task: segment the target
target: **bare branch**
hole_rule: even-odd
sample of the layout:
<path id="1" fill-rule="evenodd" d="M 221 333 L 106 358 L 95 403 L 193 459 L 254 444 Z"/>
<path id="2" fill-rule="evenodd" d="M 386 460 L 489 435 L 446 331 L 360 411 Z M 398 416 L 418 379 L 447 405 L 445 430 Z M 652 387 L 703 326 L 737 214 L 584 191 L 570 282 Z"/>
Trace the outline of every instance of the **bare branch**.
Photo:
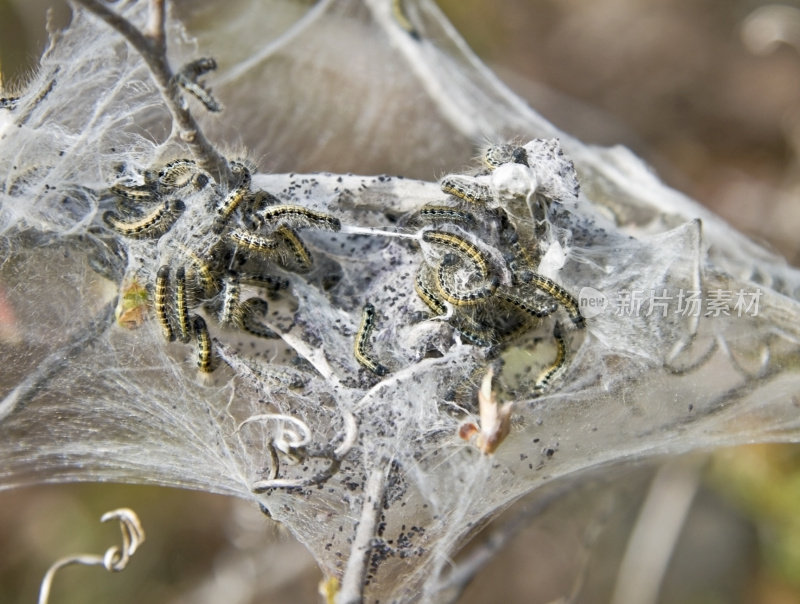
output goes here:
<path id="1" fill-rule="evenodd" d="M 164 31 L 165 5 L 164 0 L 152 0 L 146 34 L 141 31 L 126 19 L 108 8 L 98 0 L 75 0 L 78 4 L 106 22 L 110 26 L 119 32 L 140 54 L 146 63 L 157 86 L 173 118 L 173 128 L 177 129 L 179 138 L 188 145 L 199 165 L 223 182 L 230 183 L 234 181 L 226 159 L 221 155 L 205 136 L 200 127 L 184 102 L 166 56 L 166 41 Z"/>
<path id="2" fill-rule="evenodd" d="M 363 600 L 364 580 L 378 517 L 382 508 L 382 503 L 384 498 L 385 464 L 379 464 L 378 468 L 373 469 L 364 488 L 364 495 L 362 511 L 339 592 L 336 597 L 336 604 L 360 604 Z"/>
<path id="3" fill-rule="evenodd" d="M 143 34 L 152 40 L 156 48 L 163 54 L 166 50 L 166 44 L 165 23 L 166 21 L 165 0 L 150 0 L 148 22 Z"/>
<path id="4" fill-rule="evenodd" d="M 41 583 L 38 604 L 47 604 L 53 580 L 57 571 L 66 566 L 76 564 L 91 566 L 103 566 L 110 572 L 119 572 L 125 569 L 131 557 L 145 540 L 145 534 L 140 520 L 133 510 L 126 508 L 121 508 L 106 513 L 101 518 L 101 523 L 118 518 L 122 535 L 122 547 L 112 546 L 101 556 L 90 554 L 82 554 L 65 557 L 58 560 L 47 571 Z"/>
<path id="5" fill-rule="evenodd" d="M 692 457 L 671 461 L 662 466 L 653 480 L 628 543 L 618 574 L 611 602 L 617 604 L 632 602 L 648 604 L 657 602 L 661 584 L 678 539 L 698 489 L 704 458 Z"/>
<path id="6" fill-rule="evenodd" d="M 261 494 L 274 489 L 295 489 L 304 488 L 324 483 L 334 475 L 339 469 L 341 464 L 341 460 L 335 458 L 330 460 L 330 464 L 324 469 L 309 478 L 291 479 L 276 478 L 259 481 L 251 485 L 252 493 Z"/>
<path id="7" fill-rule="evenodd" d="M 554 489 L 545 495 L 540 495 L 514 512 L 513 516 L 492 531 L 484 541 L 460 561 L 441 582 L 435 591 L 436 601 L 452 604 L 458 600 L 463 592 L 481 570 L 515 538 L 519 535 L 521 531 L 570 490 L 570 486 L 563 486 L 558 489 Z"/>
<path id="8" fill-rule="evenodd" d="M 80 328 L 70 335 L 66 343 L 38 363 L 37 368 L 11 390 L 0 402 L 0 421 L 17 409 L 22 407 L 30 401 L 50 379 L 57 375 L 67 367 L 68 362 L 107 331 L 113 323 L 112 318 L 117 300 L 113 300 L 104 306 L 85 327 Z"/>

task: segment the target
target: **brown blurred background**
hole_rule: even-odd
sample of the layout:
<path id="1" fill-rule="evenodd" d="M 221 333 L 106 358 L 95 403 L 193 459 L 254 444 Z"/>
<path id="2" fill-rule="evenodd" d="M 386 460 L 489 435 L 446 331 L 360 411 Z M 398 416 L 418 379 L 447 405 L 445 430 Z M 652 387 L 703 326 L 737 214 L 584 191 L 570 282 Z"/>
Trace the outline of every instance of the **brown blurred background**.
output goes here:
<path id="1" fill-rule="evenodd" d="M 773 12 L 787 42 L 768 50 L 761 25 L 770 23 L 769 3 L 750 0 L 510 0 L 438 0 L 440 5 L 471 45 L 503 79 L 560 128 L 589 143 L 627 145 L 651 163 L 664 180 L 716 211 L 739 229 L 785 255 L 796 266 L 800 260 L 800 206 L 797 202 L 800 129 L 800 30 L 788 12 Z M 58 575 L 50 602 L 263 602 L 314 602 L 319 574 L 300 546 L 246 505 L 214 496 L 155 488 L 79 485 L 38 487 L 0 493 L 0 602 L 33 602 L 44 570 L 58 557 L 77 552 L 101 552 L 119 539 L 116 527 L 97 524 L 102 512 L 123 505 L 138 510 L 149 538 L 126 572 L 113 577 L 97 569 L 71 567 Z M 702 464 L 700 485 L 664 582 L 660 602 L 789 604 L 800 599 L 800 453 L 792 446 L 757 446 L 716 453 Z M 619 561 L 652 476 L 651 468 L 631 468 L 601 483 L 590 483 L 551 508 L 483 572 L 465 594 L 463 602 L 562 602 L 578 587 L 576 602 L 607 602 Z M 0 0 L 0 59 L 6 83 L 25 78 L 45 42 L 44 1 Z M 57 19 L 66 20 L 67 7 L 54 3 Z M 607 510 L 597 502 L 611 500 Z"/>

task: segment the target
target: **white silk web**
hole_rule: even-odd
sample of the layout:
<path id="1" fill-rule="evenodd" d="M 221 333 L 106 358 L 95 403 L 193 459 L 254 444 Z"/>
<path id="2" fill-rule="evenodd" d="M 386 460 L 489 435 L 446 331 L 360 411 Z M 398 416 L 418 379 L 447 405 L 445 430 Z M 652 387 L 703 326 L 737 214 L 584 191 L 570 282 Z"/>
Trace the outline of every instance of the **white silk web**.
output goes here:
<path id="1" fill-rule="evenodd" d="M 202 272 L 195 260 L 227 236 L 214 231 L 220 205 L 235 187 L 204 173 L 203 183 L 164 194 L 184 210 L 159 237 L 128 237 L 109 227 L 104 213 L 118 211 L 111 187 L 144 188 L 150 173 L 189 153 L 171 131 L 169 116 L 141 58 L 114 30 L 77 8 L 67 31 L 55 33 L 37 75 L 18 97 L 0 108 L 0 283 L 5 316 L 0 347 L 0 487 L 41 482 L 108 480 L 169 485 L 230 494 L 255 501 L 308 546 L 328 576 L 342 579 L 342 602 L 356 592 L 382 601 L 434 599 L 445 563 L 476 526 L 545 483 L 601 464 L 744 442 L 797 439 L 799 273 L 658 180 L 624 149 L 596 149 L 559 133 L 509 92 L 477 61 L 430 1 L 406 2 L 402 21 L 387 0 L 339 3 L 241 2 L 230 12 L 211 8 L 185 18 L 206 22 L 194 43 L 175 20 L 167 28 L 174 65 L 212 54 L 220 66 L 213 92 L 225 107 L 219 117 L 203 115 L 203 124 L 222 148 L 245 144 L 262 163 L 294 173 L 254 173 L 250 189 L 340 221 L 341 229 L 310 228 L 301 214 L 290 222 L 314 260 L 310 271 L 291 270 L 295 246 L 256 262 L 228 243 L 218 264 L 241 272 L 254 268 L 286 283 L 280 292 L 242 278 L 240 299 L 263 298 L 270 308 L 258 321 L 279 338 L 257 338 L 220 320 L 224 287 L 191 306 L 210 328 L 214 372 L 198 371 L 200 336 L 167 343 L 157 316 L 159 268 Z M 467 199 L 445 192 L 439 183 L 384 176 L 297 172 L 327 169 L 368 173 L 376 168 L 433 178 L 449 166 Z M 515 138 L 499 166 L 466 166 L 478 140 Z M 113 7 L 143 27 L 147 8 L 136 2 Z M 265 10 L 267 31 L 250 32 L 242 18 Z M 483 262 L 486 266 L 486 299 L 461 301 L 480 289 L 474 279 Z M 426 221 L 416 213 L 428 205 L 451 212 Z M 519 304 L 550 310 L 534 321 Z M 420 274 L 435 298 L 431 303 L 415 284 Z M 583 330 L 571 301 L 580 299 Z M 370 327 L 365 324 L 367 304 L 375 308 Z M 247 222 L 244 208 L 230 219 Z"/>

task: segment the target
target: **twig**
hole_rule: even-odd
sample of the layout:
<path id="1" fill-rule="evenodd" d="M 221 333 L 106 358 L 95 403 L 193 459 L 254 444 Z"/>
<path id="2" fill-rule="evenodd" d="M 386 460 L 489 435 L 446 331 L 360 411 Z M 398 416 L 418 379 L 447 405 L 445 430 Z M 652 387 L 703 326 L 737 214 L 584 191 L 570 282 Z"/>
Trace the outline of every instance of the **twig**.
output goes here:
<path id="1" fill-rule="evenodd" d="M 311 364 L 318 373 L 334 388 L 338 386 L 339 381 L 332 368 L 328 362 L 323 349 L 309 346 L 300 338 L 290 333 L 281 333 L 281 339 L 300 356 Z"/>
<path id="2" fill-rule="evenodd" d="M 341 583 L 341 588 L 336 597 L 336 604 L 360 604 L 363 600 L 364 581 L 370 553 L 372 549 L 372 541 L 375 535 L 375 529 L 382 506 L 384 497 L 384 485 L 386 477 L 386 464 L 380 463 L 370 474 L 364 489 L 364 497 L 362 510 L 346 567 Z"/>
<path id="3" fill-rule="evenodd" d="M 425 49 L 401 27 L 397 24 L 392 13 L 391 3 L 386 0 L 365 0 L 365 4 L 373 18 L 388 36 L 390 41 L 406 60 L 408 68 L 416 77 L 452 127 L 466 137 L 477 140 L 493 131 L 482 117 L 466 109 L 460 98 L 455 98 L 447 91 L 445 82 L 437 76 L 436 67 L 425 59 Z"/>
<path id="4" fill-rule="evenodd" d="M 275 446 L 284 453 L 288 453 L 290 449 L 299 448 L 304 446 L 311 442 L 311 432 L 307 424 L 301 420 L 290 415 L 275 413 L 270 413 L 266 414 L 260 414 L 249 417 L 240 423 L 236 430 L 239 431 L 244 425 L 255 422 L 268 422 L 273 421 L 279 423 L 279 430 L 278 435 L 272 441 Z M 293 425 L 297 430 L 288 429 L 283 424 Z"/>
<path id="5" fill-rule="evenodd" d="M 333 0 L 319 0 L 314 6 L 307 10 L 302 17 L 277 38 L 268 42 L 265 46 L 249 55 L 249 57 L 239 63 L 220 77 L 217 82 L 221 84 L 226 84 L 244 75 L 250 70 L 259 65 L 280 49 L 285 47 L 304 32 L 326 13 L 329 7 L 333 4 Z"/>
<path id="6" fill-rule="evenodd" d="M 165 0 L 150 0 L 149 5 L 149 9 L 148 22 L 143 33 L 147 37 L 153 40 L 155 48 L 163 55 L 166 51 L 166 45 L 165 24 L 166 20 L 165 9 Z"/>
<path id="7" fill-rule="evenodd" d="M 299 489 L 324 483 L 334 475 L 339 469 L 341 465 L 341 459 L 332 458 L 328 467 L 327 467 L 313 476 L 306 478 L 294 479 L 278 478 L 268 479 L 256 482 L 251 485 L 252 492 L 256 494 L 261 494 L 276 489 Z"/>
<path id="8" fill-rule="evenodd" d="M 166 52 L 165 17 L 165 0 L 151 0 L 147 26 L 144 33 L 126 19 L 108 8 L 98 0 L 76 0 L 77 3 L 104 21 L 122 35 L 139 53 L 145 61 L 173 119 L 173 127 L 177 129 L 179 138 L 188 145 L 199 165 L 207 171 L 217 176 L 221 182 L 232 183 L 234 179 L 227 161 L 208 140 L 181 97 L 180 89 L 174 78 L 174 74 L 168 63 Z"/>
<path id="9" fill-rule="evenodd" d="M 612 604 L 654 604 L 658 599 L 659 590 L 675 546 L 699 485 L 701 459 L 693 458 L 689 460 L 681 459 L 665 464 L 658 472 L 651 485 L 646 499 L 641 509 L 618 572 L 616 584 L 611 600 Z"/>
<path id="10" fill-rule="evenodd" d="M 354 414 L 353 414 L 347 409 L 342 409 L 343 421 L 345 433 L 342 443 L 335 449 L 334 454 L 337 459 L 343 459 L 349 452 L 354 445 L 358 435 L 358 422 Z"/>
<path id="11" fill-rule="evenodd" d="M 554 502 L 562 498 L 573 487 L 565 486 L 553 490 L 544 495 L 539 495 L 532 501 L 516 512 L 511 518 L 496 529 L 492 531 L 490 535 L 455 567 L 435 590 L 436 600 L 443 603 L 453 603 L 457 601 L 463 592 L 479 572 L 518 535 L 532 520 L 540 515 Z"/>
<path id="12" fill-rule="evenodd" d="M 112 319 L 116 301 L 115 299 L 104 306 L 86 326 L 75 331 L 63 345 L 40 362 L 36 369 L 32 372 L 0 401 L 0 422 L 14 411 L 28 403 L 40 390 L 43 385 L 70 365 L 70 361 L 74 355 L 78 354 L 103 334 L 113 323 Z"/>
<path id="13" fill-rule="evenodd" d="M 103 566 L 110 572 L 118 572 L 124 570 L 132 556 L 145 539 L 145 534 L 139 518 L 133 510 L 122 508 L 105 513 L 101 518 L 101 522 L 105 522 L 115 519 L 119 519 L 122 536 L 122 547 L 113 546 L 108 549 L 103 556 L 88 554 L 83 554 L 65 557 L 58 560 L 47 571 L 41 583 L 38 604 L 47 604 L 53 580 L 57 571 L 65 566 L 76 564 L 91 566 L 96 565 Z"/>
<path id="14" fill-rule="evenodd" d="M 337 447 L 329 457 L 330 463 L 326 468 L 309 478 L 289 479 L 276 477 L 277 472 L 271 471 L 269 478 L 254 483 L 250 486 L 254 493 L 260 494 L 276 488 L 290 489 L 295 488 L 302 488 L 323 483 L 333 476 L 339 469 L 342 461 L 355 444 L 358 434 L 358 423 L 356 417 L 347 410 L 343 410 L 344 435 L 342 443 Z M 273 463 L 272 468 L 275 470 L 278 466 L 278 459 L 271 442 L 270 449 Z M 254 421 L 268 416 L 257 416 L 254 418 L 250 418 L 241 424 L 239 428 L 249 421 Z"/>

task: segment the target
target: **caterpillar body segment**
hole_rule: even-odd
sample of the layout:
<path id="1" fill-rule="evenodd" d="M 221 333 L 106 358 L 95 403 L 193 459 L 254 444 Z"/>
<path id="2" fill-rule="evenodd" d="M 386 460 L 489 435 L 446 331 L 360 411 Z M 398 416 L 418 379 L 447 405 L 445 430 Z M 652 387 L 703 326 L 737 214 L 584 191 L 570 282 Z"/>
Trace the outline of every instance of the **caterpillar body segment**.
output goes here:
<path id="1" fill-rule="evenodd" d="M 169 230 L 186 208 L 182 200 L 172 199 L 159 205 L 141 218 L 131 220 L 121 217 L 114 212 L 108 211 L 103 214 L 103 221 L 115 231 L 122 235 L 132 238 L 138 238 L 159 237 L 164 233 Z"/>
<path id="2" fill-rule="evenodd" d="M 373 305 L 368 303 L 363 307 L 361 320 L 359 328 L 356 334 L 354 349 L 354 356 L 359 363 L 373 373 L 379 376 L 384 376 L 389 372 L 388 368 L 377 361 L 372 357 L 369 339 L 374 326 L 375 314 L 375 310 Z"/>

